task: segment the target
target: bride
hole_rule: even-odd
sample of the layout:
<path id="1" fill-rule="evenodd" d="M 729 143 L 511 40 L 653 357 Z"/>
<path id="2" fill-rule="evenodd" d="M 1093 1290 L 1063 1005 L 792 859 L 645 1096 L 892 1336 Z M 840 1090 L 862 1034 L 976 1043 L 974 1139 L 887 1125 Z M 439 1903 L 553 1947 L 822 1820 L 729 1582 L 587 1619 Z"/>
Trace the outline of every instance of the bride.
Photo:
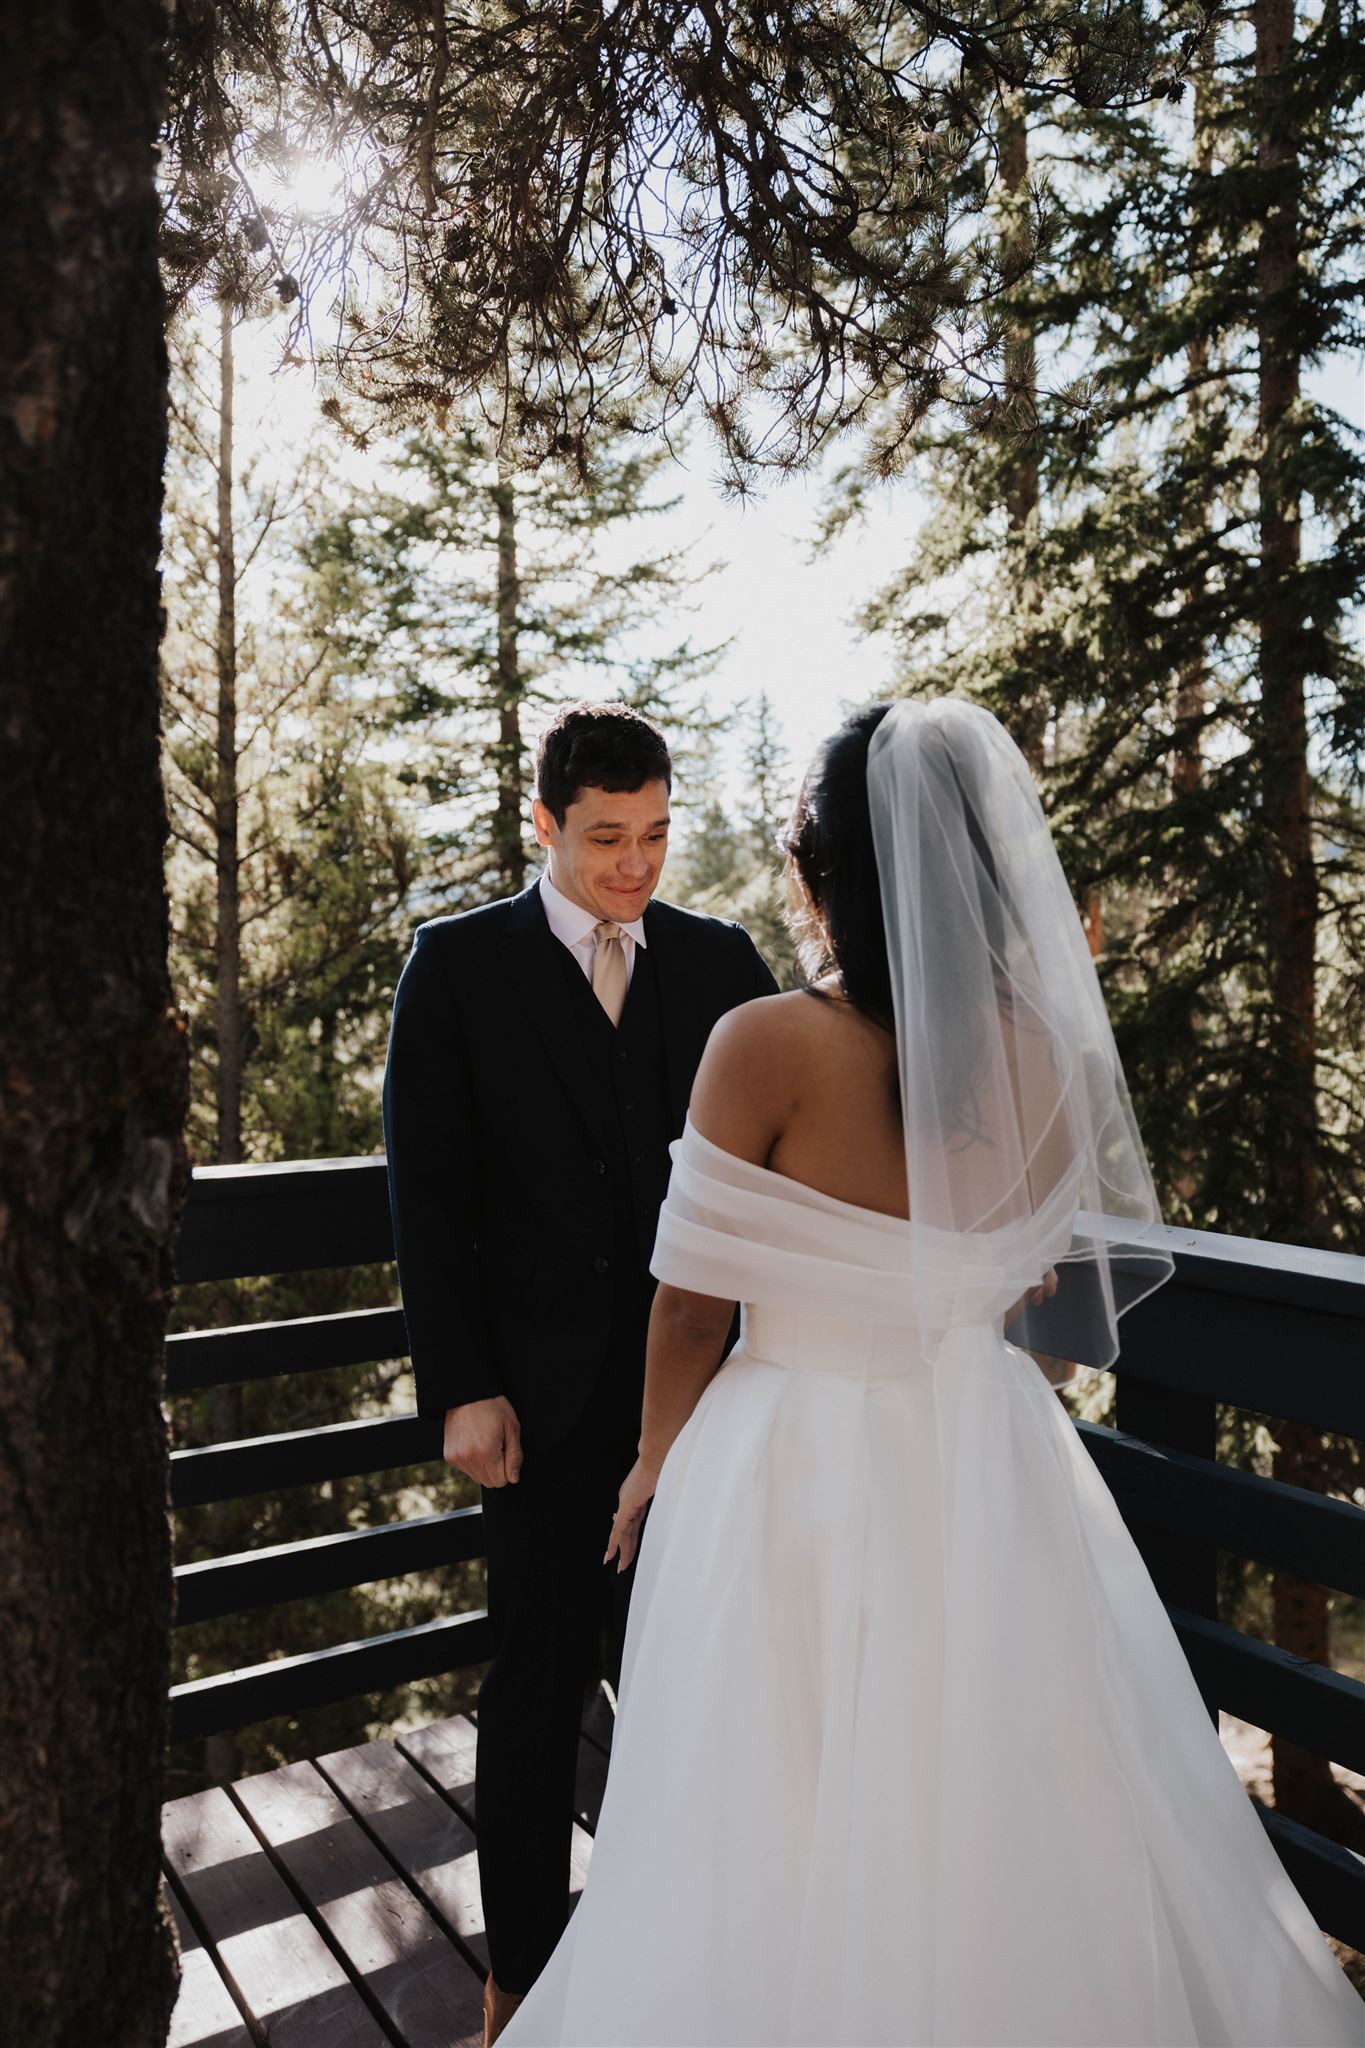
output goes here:
<path id="1" fill-rule="evenodd" d="M 1023 757 L 987 711 L 948 698 L 857 713 L 825 744 L 805 780 L 787 845 L 805 941 L 833 964 L 809 989 L 750 1002 L 715 1027 L 699 1071 L 659 1227 L 640 1458 L 625 1482 L 606 1554 L 624 1568 L 639 1547 L 610 1770 L 585 1892 L 550 1962 L 500 2036 L 504 2048 L 755 2048 L 755 2044 L 971 2044 L 971 2048 L 1168 2048 L 1181 2043 L 1301 2048 L 1365 2043 L 1365 2011 L 1279 1861 L 1218 1739 L 1165 1611 L 1106 1486 L 1030 1352 L 1112 1364 L 1118 1316 L 1169 1276 L 1173 1265 L 1093 966 Z M 740 1344 L 719 1361 L 735 1301 L 744 1305 Z"/>

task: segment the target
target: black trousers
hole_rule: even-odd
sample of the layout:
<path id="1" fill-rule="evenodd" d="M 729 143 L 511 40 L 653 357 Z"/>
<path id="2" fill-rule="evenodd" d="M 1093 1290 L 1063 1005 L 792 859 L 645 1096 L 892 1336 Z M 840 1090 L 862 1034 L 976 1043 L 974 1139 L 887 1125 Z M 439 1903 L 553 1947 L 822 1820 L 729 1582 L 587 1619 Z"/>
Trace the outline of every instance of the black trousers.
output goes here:
<path id="1" fill-rule="evenodd" d="M 488 1567 L 488 1609 L 495 1653 L 479 1693 L 476 1762 L 477 1852 L 492 1974 L 502 1990 L 525 1992 L 543 1968 L 567 1923 L 574 1780 L 585 1686 L 601 1674 L 617 1682 L 634 1564 L 623 1573 L 602 1562 L 622 1480 L 636 1459 L 640 1426 L 646 1320 L 642 1303 L 633 1302 L 616 1318 L 610 1349 L 588 1403 L 568 1435 L 540 1458 L 528 1454 L 517 1483 L 481 1491 Z"/>

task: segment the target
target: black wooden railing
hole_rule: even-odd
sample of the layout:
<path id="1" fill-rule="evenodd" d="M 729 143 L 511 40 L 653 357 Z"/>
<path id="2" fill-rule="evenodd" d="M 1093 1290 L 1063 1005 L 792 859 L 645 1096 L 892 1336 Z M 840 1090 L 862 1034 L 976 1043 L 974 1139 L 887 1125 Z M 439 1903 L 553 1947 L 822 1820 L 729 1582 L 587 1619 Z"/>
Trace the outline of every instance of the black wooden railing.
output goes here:
<path id="1" fill-rule="evenodd" d="M 1365 1598 L 1365 1509 L 1216 1463 L 1216 1404 L 1220 1402 L 1357 1438 L 1365 1437 L 1365 1259 L 1172 1229 L 1176 1276 L 1122 1320 L 1115 1427 L 1076 1425 L 1143 1551 L 1207 1703 L 1365 1773 L 1365 1685 L 1218 1623 L 1215 1571 L 1220 1550 Z M 371 1264 L 393 1256 L 382 1158 L 196 1170 L 177 1249 L 177 1277 L 185 1283 Z M 447 1672 L 489 1656 L 486 1615 L 474 1611 L 173 1687 L 172 1736 L 199 1736 Z M 176 1568 L 179 1626 L 482 1556 L 480 1509 L 473 1507 Z M 172 1454 L 172 1504 L 183 1507 L 404 1466 L 440 1455 L 438 1426 L 413 1415 L 357 1421 Z M 400 1310 L 385 1308 L 172 1336 L 168 1343 L 167 1392 L 403 1357 L 407 1345 Z M 1365 1951 L 1365 1858 L 1255 1803 L 1290 1874 L 1323 1928 Z"/>

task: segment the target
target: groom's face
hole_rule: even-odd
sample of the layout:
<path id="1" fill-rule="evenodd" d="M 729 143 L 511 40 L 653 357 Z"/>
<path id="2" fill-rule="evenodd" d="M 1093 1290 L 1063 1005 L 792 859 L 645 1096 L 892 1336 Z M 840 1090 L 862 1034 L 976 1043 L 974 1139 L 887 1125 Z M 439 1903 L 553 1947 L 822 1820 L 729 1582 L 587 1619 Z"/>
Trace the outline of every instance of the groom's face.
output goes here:
<path id="1" fill-rule="evenodd" d="M 550 880 L 566 897 L 600 917 L 627 924 L 640 916 L 655 888 L 666 856 L 669 822 L 669 797 L 667 784 L 659 778 L 632 792 L 609 792 L 589 786 L 567 807 L 562 827 L 539 799 L 533 802 L 533 819 L 538 842 L 549 849 Z"/>

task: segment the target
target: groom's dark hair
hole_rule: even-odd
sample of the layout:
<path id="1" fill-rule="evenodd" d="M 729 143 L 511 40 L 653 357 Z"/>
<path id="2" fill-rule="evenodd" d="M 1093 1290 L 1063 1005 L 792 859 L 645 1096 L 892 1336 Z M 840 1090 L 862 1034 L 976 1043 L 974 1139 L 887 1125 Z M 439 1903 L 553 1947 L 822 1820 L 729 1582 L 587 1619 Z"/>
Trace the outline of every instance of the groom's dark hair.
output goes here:
<path id="1" fill-rule="evenodd" d="M 562 828 L 567 810 L 586 786 L 613 792 L 634 792 L 653 780 L 663 780 L 671 792 L 672 758 L 662 734 L 643 714 L 624 704 L 583 701 L 561 709 L 539 739 L 536 757 L 536 793 Z"/>

